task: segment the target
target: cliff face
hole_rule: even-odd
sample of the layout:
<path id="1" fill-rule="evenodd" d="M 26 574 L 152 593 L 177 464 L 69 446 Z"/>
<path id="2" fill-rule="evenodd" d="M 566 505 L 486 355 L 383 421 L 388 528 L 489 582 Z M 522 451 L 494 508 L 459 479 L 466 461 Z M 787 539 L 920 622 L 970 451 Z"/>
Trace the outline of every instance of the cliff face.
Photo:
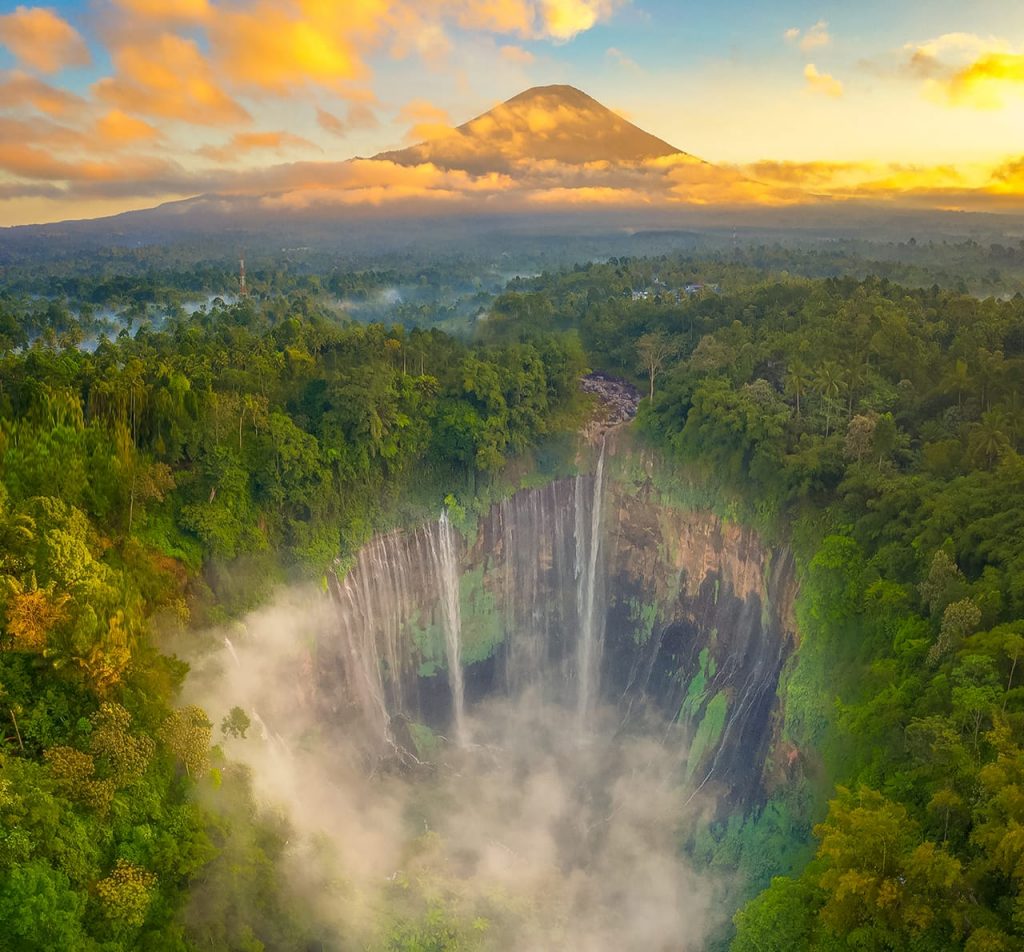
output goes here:
<path id="1" fill-rule="evenodd" d="M 691 787 L 713 789 L 737 805 L 758 800 L 776 714 L 778 677 L 793 643 L 794 566 L 788 550 L 768 547 L 749 529 L 667 501 L 641 471 L 630 475 L 614 465 L 604 480 L 602 454 L 593 473 L 524 490 L 494 506 L 458 552 L 457 579 L 446 578 L 438 561 L 440 525 L 379 537 L 363 550 L 354 569 L 332 588 L 338 611 L 338 631 L 320 639 L 317 667 L 321 707 L 337 721 L 359 717 L 374 735 L 400 745 L 414 723 L 450 733 L 458 690 L 468 711 L 489 695 L 540 691 L 584 724 L 597 704 L 615 706 L 622 728 L 654 718 L 676 742 L 690 744 L 686 772 Z M 455 615 L 445 593 L 458 592 Z"/>
<path id="2" fill-rule="evenodd" d="M 651 488 L 619 482 L 612 485 L 608 575 L 609 592 L 605 676 L 606 690 L 628 708 L 641 701 L 658 711 L 666 721 L 675 720 L 690 736 L 689 776 L 696 785 L 712 784 L 740 802 L 758 798 L 778 707 L 777 688 L 782 667 L 796 640 L 792 606 L 796 595 L 794 564 L 788 548 L 768 548 L 752 529 L 723 521 L 712 513 L 667 505 Z"/>

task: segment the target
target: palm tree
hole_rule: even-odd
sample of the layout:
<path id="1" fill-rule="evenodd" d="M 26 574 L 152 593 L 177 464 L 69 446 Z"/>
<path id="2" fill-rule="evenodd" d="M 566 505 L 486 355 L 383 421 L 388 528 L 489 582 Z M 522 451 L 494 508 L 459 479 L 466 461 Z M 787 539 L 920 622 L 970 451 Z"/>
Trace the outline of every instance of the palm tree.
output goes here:
<path id="1" fill-rule="evenodd" d="M 957 407 L 962 407 L 962 400 L 963 392 L 971 386 L 971 380 L 966 360 L 957 359 L 953 367 L 947 374 L 943 382 L 947 392 L 956 391 L 958 399 Z"/>
<path id="2" fill-rule="evenodd" d="M 994 409 L 983 414 L 980 422 L 970 425 L 968 440 L 968 456 L 975 465 L 982 465 L 987 469 L 992 469 L 1012 447 L 1010 439 L 1006 434 L 1008 423 L 1006 416 L 1000 409 Z"/>
<path id="3" fill-rule="evenodd" d="M 822 397 L 826 413 L 826 427 L 825 436 L 828 437 L 831 431 L 831 418 L 835 401 L 843 390 L 843 372 L 835 361 L 824 361 L 814 374 L 814 387 Z"/>
<path id="4" fill-rule="evenodd" d="M 795 413 L 797 418 L 801 418 L 801 400 L 806 391 L 809 384 L 810 376 L 808 368 L 801 361 L 795 361 L 790 364 L 785 380 L 785 392 L 795 398 Z"/>

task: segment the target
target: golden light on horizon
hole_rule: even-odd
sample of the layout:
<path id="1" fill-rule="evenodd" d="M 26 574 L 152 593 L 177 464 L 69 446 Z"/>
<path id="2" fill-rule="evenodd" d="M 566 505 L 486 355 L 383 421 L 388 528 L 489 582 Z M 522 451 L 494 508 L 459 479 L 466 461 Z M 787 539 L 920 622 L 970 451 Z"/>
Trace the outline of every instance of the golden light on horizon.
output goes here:
<path id="1" fill-rule="evenodd" d="M 661 205 L 776 205 L 837 199 L 971 208 L 1024 209 L 1024 182 L 1010 170 L 1024 153 L 1024 44 L 963 28 L 851 54 L 841 28 L 818 15 L 779 27 L 772 58 L 736 62 L 711 58 L 688 69 L 686 83 L 714 90 L 696 100 L 674 97 L 675 66 L 661 73 L 613 44 L 603 62 L 618 78 L 609 106 L 626 106 L 636 125 L 711 163 L 702 179 L 631 155 L 576 156 L 577 142 L 596 138 L 588 124 L 625 122 L 580 111 L 574 102 L 535 101 L 527 111 L 494 105 L 556 73 L 585 73 L 575 38 L 610 32 L 630 17 L 630 6 L 613 0 L 430 0 L 358 0 L 344 7 L 321 0 L 218 2 L 214 0 L 103 0 L 93 17 L 76 10 L 20 6 L 0 15 L 0 41 L 10 62 L 0 76 L 0 223 L 77 217 L 221 190 L 254 196 L 281 180 L 296 194 L 332 178 L 334 195 L 353 177 L 339 166 L 346 159 L 425 141 L 416 164 L 462 170 L 467 177 L 452 188 L 480 200 L 486 190 L 468 183 L 500 175 L 502 196 L 519 190 L 529 205 Z M 429 172 L 412 181 L 355 188 L 345 201 L 383 203 L 379 190 L 393 188 L 395 201 L 417 194 Z M 468 63 L 485 63 L 490 95 L 474 92 L 465 71 Z M 465 136 L 454 127 L 476 115 Z"/>

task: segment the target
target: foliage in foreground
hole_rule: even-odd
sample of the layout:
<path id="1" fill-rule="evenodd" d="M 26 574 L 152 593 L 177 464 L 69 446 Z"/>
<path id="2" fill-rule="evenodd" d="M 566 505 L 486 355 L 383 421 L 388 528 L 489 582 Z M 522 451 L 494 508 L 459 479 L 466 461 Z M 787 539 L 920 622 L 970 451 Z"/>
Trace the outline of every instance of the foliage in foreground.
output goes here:
<path id="1" fill-rule="evenodd" d="M 570 338 L 552 339 L 540 347 L 468 348 L 440 334 L 333 325 L 317 317 L 242 304 L 100 344 L 93 353 L 38 343 L 0 357 L 0 944 L 11 952 L 209 949 L 239 950 L 319 948 L 330 936 L 281 872 L 289 832 L 275 818 L 257 814 L 245 773 L 221 760 L 210 723 L 201 709 L 173 707 L 186 666 L 154 648 L 151 619 L 158 614 L 171 645 L 188 621 L 212 621 L 242 609 L 266 592 L 267 576 L 323 570 L 403 505 L 438 505 L 446 490 L 471 486 L 538 439 L 574 395 L 582 357 Z M 245 722 L 236 717 L 223 730 L 242 732 Z"/>

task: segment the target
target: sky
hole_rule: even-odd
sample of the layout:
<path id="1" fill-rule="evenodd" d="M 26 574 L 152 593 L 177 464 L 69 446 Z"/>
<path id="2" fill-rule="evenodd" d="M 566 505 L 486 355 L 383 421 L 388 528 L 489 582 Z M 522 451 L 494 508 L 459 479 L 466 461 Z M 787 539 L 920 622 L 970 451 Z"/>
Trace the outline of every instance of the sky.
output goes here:
<path id="1" fill-rule="evenodd" d="M 865 0 L 859 2 L 687 3 L 659 0 L 67 0 L 43 7 L 0 2 L 0 225 L 92 217 L 211 191 L 253 189 L 286 176 L 292 188 L 309 172 L 322 189 L 326 173 L 354 156 L 369 156 L 438 135 L 531 86 L 569 83 L 679 149 L 770 186 L 769 201 L 791 201 L 797 190 L 848 198 L 868 195 L 951 207 L 1024 206 L 1024 5 L 1015 0 Z M 419 169 L 414 183 L 381 164 L 360 166 L 359 195 L 378 202 L 387 190 L 431 189 L 435 195 L 509 191 L 514 183 L 441 176 L 436 169 Z M 633 188 L 649 202 L 665 193 Z M 564 180 L 556 197 L 581 184 Z M 690 200 L 677 186 L 671 200 Z M 756 200 L 748 189 L 737 201 Z"/>

